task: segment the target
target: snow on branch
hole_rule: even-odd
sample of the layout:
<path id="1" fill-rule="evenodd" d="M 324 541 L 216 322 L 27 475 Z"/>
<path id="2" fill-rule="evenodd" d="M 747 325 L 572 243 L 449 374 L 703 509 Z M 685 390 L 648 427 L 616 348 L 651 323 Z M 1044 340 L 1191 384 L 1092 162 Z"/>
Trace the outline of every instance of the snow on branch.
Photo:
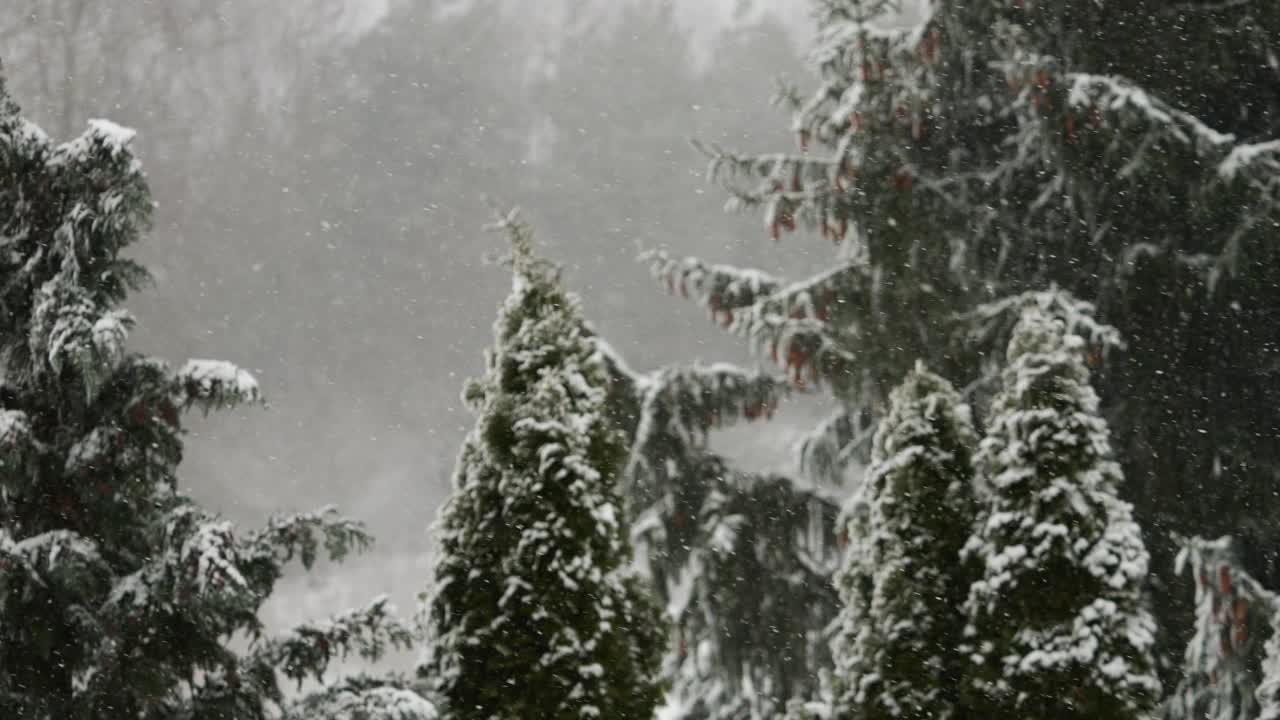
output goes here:
<path id="1" fill-rule="evenodd" d="M 25 118 L 19 118 L 13 123 L 0 123 L 0 143 L 11 145 L 16 149 L 26 150 L 25 154 L 34 155 L 48 150 L 51 142 L 47 133 L 38 125 Z"/>
<path id="2" fill-rule="evenodd" d="M 216 591 L 233 588 L 242 589 L 248 587 L 248 583 L 238 568 L 241 561 L 238 544 L 229 521 L 214 519 L 192 505 L 185 505 L 174 511 L 167 525 L 166 532 L 171 541 L 179 541 L 176 560 L 178 567 L 186 569 L 186 578 L 199 592 Z"/>
<path id="3" fill-rule="evenodd" d="M 124 310 L 118 309 L 107 312 L 92 325 L 92 341 L 97 352 L 106 362 L 113 366 L 124 356 L 126 343 L 129 331 L 133 326 L 135 322 L 131 314 Z"/>
<path id="4" fill-rule="evenodd" d="M 777 288 L 773 293 L 759 299 L 755 312 L 759 314 L 784 315 L 792 319 L 811 318 L 826 323 L 840 310 L 840 306 L 847 304 L 844 297 L 860 290 L 867 284 L 867 268 L 861 262 L 846 262 L 801 281 Z"/>
<path id="5" fill-rule="evenodd" d="M 34 370 L 38 374 L 51 370 L 57 374 L 67 366 L 78 370 L 88 397 L 92 399 L 103 382 L 117 366 L 124 353 L 124 345 L 132 319 L 125 311 L 104 312 L 89 291 L 68 281 L 68 276 L 74 277 L 78 271 L 78 263 L 73 252 L 67 252 L 64 261 L 65 267 L 58 275 L 42 284 L 36 293 L 28 342 L 35 364 Z"/>
<path id="6" fill-rule="evenodd" d="M 1241 177 L 1261 195 L 1260 204 L 1262 212 L 1250 213 L 1255 217 L 1268 215 L 1280 202 L 1280 139 L 1265 142 L 1236 145 L 1218 166 L 1218 173 L 1224 182 L 1231 182 Z M 1228 243 L 1227 253 L 1235 250 L 1232 246 L 1238 239 Z M 1242 230 L 1247 230 L 1252 223 L 1247 221 L 1242 224 Z"/>
<path id="7" fill-rule="evenodd" d="M 1280 599 L 1243 571 L 1234 541 L 1229 535 L 1213 540 L 1196 537 L 1178 539 L 1182 546 L 1176 560 L 1177 574 L 1189 573 L 1195 582 L 1195 631 L 1185 650 L 1182 679 L 1167 702 L 1169 720 L 1209 718 L 1215 720 L 1249 720 L 1260 717 L 1275 718 L 1280 706 L 1280 644 L 1274 624 L 1280 607 Z M 1270 639 L 1264 648 L 1262 640 L 1269 635 Z"/>
<path id="8" fill-rule="evenodd" d="M 713 320 L 721 320 L 727 328 L 732 323 L 734 310 L 751 305 L 760 298 L 776 292 L 782 285 L 782 281 L 761 271 L 720 264 L 712 265 L 692 256 L 676 260 L 660 249 L 641 253 L 640 260 L 649 263 L 653 277 L 663 282 L 668 292 L 672 294 L 678 291 L 683 298 L 692 297 L 709 310 Z"/>
<path id="9" fill-rule="evenodd" d="M 1131 118 L 1137 119 L 1179 141 L 1200 148 L 1218 148 L 1230 143 L 1235 139 L 1232 135 L 1216 131 L 1190 113 L 1178 109 L 1150 94 L 1139 86 L 1121 77 L 1083 73 L 1068 73 L 1065 77 L 1069 87 L 1067 99 L 1069 105 L 1078 108 L 1096 108 L 1100 111 L 1114 114 L 1128 113 Z"/>
<path id="10" fill-rule="evenodd" d="M 1030 291 L 982 304 L 961 317 L 967 321 L 960 326 L 967 330 L 966 343 L 989 348 L 1000 348 L 1006 346 L 1025 309 L 1034 307 L 1064 323 L 1066 333 L 1083 337 L 1091 346 L 1099 361 L 1111 348 L 1124 349 L 1125 344 L 1117 329 L 1097 320 L 1095 316 L 1096 309 L 1093 304 L 1076 298 L 1070 293 L 1052 285 L 1048 290 Z"/>
<path id="11" fill-rule="evenodd" d="M 87 578 L 106 576 L 108 569 L 94 541 L 70 530 L 53 530 L 15 542 L 7 532 L 0 536 L 0 573 L 20 565 L 27 576 L 38 584 L 55 586 L 64 591 L 72 591 L 72 595 L 82 593 L 90 586 L 83 581 Z"/>
<path id="12" fill-rule="evenodd" d="M 188 501 L 182 501 L 170 512 L 164 527 L 163 551 L 150 558 L 134 572 L 118 577 L 110 588 L 104 607 L 111 606 L 125 616 L 133 614 L 132 608 L 144 608 L 176 603 L 181 604 L 202 600 L 221 602 L 225 601 L 258 603 L 262 597 L 246 576 L 244 550 L 230 523 L 210 515 Z"/>
<path id="13" fill-rule="evenodd" d="M 27 454 L 33 439 L 29 418 L 26 413 L 18 410 L 0 409 L 0 467 L 12 471 L 20 458 Z"/>
<path id="14" fill-rule="evenodd" d="M 851 296 L 870 287 L 865 266 L 851 261 L 800 282 L 786 285 L 779 279 L 759 271 L 724 265 L 710 265 L 696 258 L 674 259 L 662 251 L 648 251 L 640 259 L 650 262 L 653 275 L 664 280 L 669 292 L 696 297 L 724 327 L 752 339 L 755 350 L 768 346 L 771 359 L 790 373 L 794 385 L 804 388 L 806 379 L 815 384 L 823 377 L 836 378 L 853 368 L 855 359 L 843 340 L 834 336 L 835 324 L 857 314 L 861 308 L 851 301 Z"/>
<path id="15" fill-rule="evenodd" d="M 39 585 L 44 584 L 37 569 L 32 563 L 27 553 L 21 550 L 9 531 L 0 526 L 0 580 L 5 580 L 7 575 L 20 571 L 31 581 Z"/>
<path id="16" fill-rule="evenodd" d="M 388 680 L 363 676 L 345 678 L 342 682 L 310 695 L 285 711 L 285 720 L 437 720 L 439 716 L 435 706 L 401 680 L 393 678 Z"/>
<path id="17" fill-rule="evenodd" d="M 198 405 L 207 411 L 240 404 L 258 402 L 262 399 L 257 381 L 250 373 L 226 361 L 191 359 L 174 374 L 173 380 L 176 394 L 184 406 Z"/>
<path id="18" fill-rule="evenodd" d="M 786 383 L 774 376 L 745 370 L 727 363 L 666 368 L 649 377 L 641 403 L 641 417 L 635 445 L 641 452 L 656 433 L 668 434 L 693 445 L 708 432 L 740 419 L 753 420 L 772 417 L 779 401 L 789 393 Z"/>
<path id="19" fill-rule="evenodd" d="M 74 474 L 91 469 L 111 450 L 117 441 L 124 437 L 124 433 L 118 427 L 105 426 L 94 428 L 82 438 L 73 443 L 67 452 L 65 464 L 65 473 Z"/>
<path id="20" fill-rule="evenodd" d="M 90 119 L 88 128 L 79 136 L 57 147 L 51 160 L 51 164 L 58 165 L 84 161 L 95 153 L 100 152 L 112 158 L 128 157 L 128 147 L 136 136 L 136 131 L 105 119 Z"/>
<path id="21" fill-rule="evenodd" d="M 1220 175 L 1225 179 L 1229 180 L 1233 179 L 1242 172 L 1248 170 L 1256 170 L 1272 176 L 1280 172 L 1280 140 L 1271 140 L 1266 142 L 1236 145 L 1219 165 L 1218 170 Z"/>
<path id="22" fill-rule="evenodd" d="M 816 428 L 798 441 L 795 447 L 796 462 L 800 472 L 814 482 L 838 485 L 843 482 L 845 469 L 858 459 L 865 459 L 869 453 L 871 440 L 875 431 L 876 423 L 864 420 L 865 414 L 856 410 L 840 409 L 821 422 Z"/>
<path id="23" fill-rule="evenodd" d="M 857 172 L 852 158 L 853 146 L 847 136 L 837 142 L 835 150 L 830 157 L 782 154 L 771 154 L 751 156 L 735 154 L 718 146 L 695 143 L 695 147 L 709 158 L 708 179 L 721 185 L 732 195 L 725 209 L 731 212 L 761 206 L 765 206 L 764 223 L 772 239 L 779 240 L 783 231 L 794 232 L 800 223 L 819 229 L 822 235 L 838 245 L 848 232 L 848 220 L 834 210 L 847 185 L 854 182 Z M 807 131 L 801 131 L 803 145 L 807 145 Z"/>
<path id="24" fill-rule="evenodd" d="M 384 595 L 375 599 L 364 608 L 353 609 L 325 621 L 304 623 L 278 637 L 260 642 L 253 652 L 255 660 L 281 669 L 285 676 L 301 685 L 302 681 L 309 677 L 320 680 L 334 658 L 344 658 L 353 653 L 369 661 L 377 661 L 390 649 L 408 649 L 412 646 L 413 636 L 409 628 L 394 616 L 394 608 Z"/>
<path id="25" fill-rule="evenodd" d="M 801 390 L 815 388 L 821 381 L 826 380 L 839 387 L 852 376 L 859 363 L 854 344 L 842 336 L 822 318 L 795 317 L 762 311 L 758 304 L 742 322 L 754 350 L 766 345 L 770 360 L 787 371 L 792 386 Z"/>

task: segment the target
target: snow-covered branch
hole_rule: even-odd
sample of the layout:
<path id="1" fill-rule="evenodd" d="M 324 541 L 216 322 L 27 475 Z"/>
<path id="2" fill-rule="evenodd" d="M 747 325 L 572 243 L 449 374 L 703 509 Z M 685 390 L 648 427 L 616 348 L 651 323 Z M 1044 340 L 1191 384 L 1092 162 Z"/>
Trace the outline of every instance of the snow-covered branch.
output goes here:
<path id="1" fill-rule="evenodd" d="M 240 404 L 257 402 L 262 399 L 258 383 L 250 373 L 226 361 L 191 359 L 173 375 L 174 393 L 185 408 L 196 404 L 206 411 Z"/>
<path id="2" fill-rule="evenodd" d="M 761 271 L 720 264 L 712 265 L 693 257 L 674 259 L 662 250 L 643 252 L 639 259 L 650 264 L 651 274 L 663 283 L 669 293 L 679 292 L 682 297 L 691 297 L 709 310 L 713 320 L 722 320 L 726 326 L 732 322 L 734 310 L 751 305 L 764 296 L 771 295 L 783 285 L 782 281 Z"/>

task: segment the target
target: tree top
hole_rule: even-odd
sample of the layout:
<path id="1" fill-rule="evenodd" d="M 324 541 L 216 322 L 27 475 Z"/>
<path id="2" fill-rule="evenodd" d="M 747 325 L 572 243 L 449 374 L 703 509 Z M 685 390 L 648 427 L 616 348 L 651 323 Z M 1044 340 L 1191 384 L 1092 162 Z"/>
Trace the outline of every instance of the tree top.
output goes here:
<path id="1" fill-rule="evenodd" d="M 520 211 L 517 206 L 504 213 L 495 210 L 496 219 L 485 230 L 506 233 L 512 250 L 499 258 L 499 262 L 512 268 L 516 287 L 520 286 L 521 279 L 531 282 L 540 282 L 558 284 L 560 279 L 561 267 L 556 263 L 536 255 L 533 249 L 533 241 L 534 235 L 532 229 L 520 216 Z"/>

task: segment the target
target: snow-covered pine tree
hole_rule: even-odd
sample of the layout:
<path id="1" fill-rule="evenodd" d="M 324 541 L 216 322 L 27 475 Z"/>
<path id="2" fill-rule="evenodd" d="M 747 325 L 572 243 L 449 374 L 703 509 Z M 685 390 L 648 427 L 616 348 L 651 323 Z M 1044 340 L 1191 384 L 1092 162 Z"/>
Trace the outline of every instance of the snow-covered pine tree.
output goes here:
<path id="1" fill-rule="evenodd" d="M 633 437 L 627 500 L 637 539 L 677 629 L 667 663 L 674 685 L 672 709 L 687 708 L 686 718 L 776 718 L 789 698 L 813 699 L 820 690 L 820 674 L 830 665 L 828 628 L 841 605 L 830 581 L 839 562 L 838 488 L 849 468 L 867 460 L 877 412 L 878 382 L 860 371 L 859 325 L 842 326 L 834 287 L 863 272 L 850 263 L 795 286 L 761 272 L 673 257 L 659 250 L 643 255 L 670 290 L 706 303 L 717 321 L 737 328 L 761 320 L 754 333 L 767 345 L 770 358 L 786 365 L 788 378 L 722 364 L 665 368 L 649 374 L 635 373 L 604 341 L 597 341 L 612 367 L 611 416 Z M 798 466 L 805 477 L 760 476 L 735 470 L 708 450 L 708 433 L 735 423 L 770 420 L 779 402 L 794 390 L 818 389 L 825 381 L 842 406 L 799 446 Z M 1005 345 L 1022 308 L 1029 303 L 1064 321 L 1075 332 L 1090 338 L 1097 354 L 1121 344 L 1115 330 L 1094 320 L 1092 306 L 1054 288 L 987 302 L 964 315 L 962 348 Z M 752 507 L 756 489 L 767 486 L 770 503 L 750 516 L 750 533 L 727 532 L 716 509 L 725 496 Z M 704 561 L 708 558 L 728 558 L 751 565 L 747 594 L 723 592 Z M 756 608 L 770 610 L 766 624 Z M 986 380 L 997 370 L 983 365 Z M 734 516 L 735 529 L 748 518 Z M 817 360 L 803 349 L 815 348 Z"/>
<path id="2" fill-rule="evenodd" d="M 127 147 L 134 132 L 97 119 L 81 137 L 58 146 L 19 113 L 0 80 L 0 407 L 0 715 L 27 720 L 74 720 L 80 718 L 266 718 L 286 705 L 276 673 L 297 681 L 323 675 L 332 658 L 354 652 L 376 659 L 387 645 L 407 646 L 411 634 L 390 616 L 384 600 L 321 625 L 309 625 L 280 637 L 266 637 L 256 614 L 291 560 L 312 565 L 321 546 L 336 559 L 371 542 L 364 529 L 330 510 L 276 518 L 263 530 L 243 535 L 175 490 L 182 449 L 182 415 L 191 408 L 206 411 L 258 400 L 259 388 L 250 374 L 222 361 L 192 360 L 175 371 L 162 362 L 126 351 L 131 318 L 119 303 L 148 276 L 143 268 L 120 255 L 147 227 L 152 204 L 139 163 Z M 236 636 L 251 640 L 243 653 L 232 648 Z"/>
<path id="3" fill-rule="evenodd" d="M 1010 340 L 1001 390 L 993 400 L 986 432 L 975 459 L 986 505 L 963 555 L 982 564 L 979 578 L 972 586 L 964 607 L 969 621 L 964 634 L 976 667 L 965 700 L 977 717 L 1098 718 L 1147 718 L 1161 694 L 1152 655 L 1155 625 L 1144 603 L 1142 585 L 1148 570 L 1148 555 L 1128 505 L 1117 497 L 1123 476 L 1112 455 L 1107 424 L 1097 413 L 1099 399 L 1090 385 L 1083 338 L 1066 332 L 1063 324 L 1031 306 L 1023 314 Z"/>
<path id="4" fill-rule="evenodd" d="M 780 240 L 792 230 L 811 229 L 839 247 L 834 268 L 794 284 L 745 270 L 658 256 L 654 268 L 669 291 L 682 290 L 799 381 L 827 386 L 845 407 L 806 442 L 806 468 L 825 477 L 866 456 L 866 423 L 879 418 L 889 388 L 919 357 L 950 378 L 976 378 L 997 347 L 951 342 L 969 338 L 981 306 L 1052 285 L 1098 305 L 1098 318 L 1118 328 L 1128 344 L 1124 355 L 1093 358 L 1138 518 L 1146 525 L 1190 534 L 1235 534 L 1251 551 L 1244 554 L 1260 581 L 1280 587 L 1280 526 L 1249 521 L 1249 516 L 1276 514 L 1280 498 L 1265 481 L 1280 465 L 1280 386 L 1270 380 L 1272 350 L 1280 340 L 1280 284 L 1274 283 L 1280 198 L 1274 178 L 1280 163 L 1280 94 L 1273 38 L 1280 36 L 1280 5 L 1268 2 L 1024 0 L 907 3 L 890 0 L 813 0 L 817 11 L 816 88 L 809 96 L 784 86 L 778 100 L 792 111 L 797 150 L 749 156 L 710 146 L 710 174 L 732 192 L 731 208 L 762 208 L 767 233 Z M 1175 546 L 1162 535 L 1151 540 L 1160 591 L 1154 594 L 1167 638 L 1161 662 L 1175 668 L 1191 613 L 1171 571 Z M 898 8 L 922 10 L 921 22 L 904 22 Z"/>
<path id="5" fill-rule="evenodd" d="M 449 715 L 456 718 L 612 718 L 638 720 L 651 718 L 662 694 L 658 663 L 663 639 L 662 624 L 649 592 L 630 568 L 631 552 L 616 482 L 626 456 L 624 438 L 606 418 L 607 367 L 584 327 L 577 297 L 561 288 L 556 267 L 532 255 L 529 230 L 511 215 L 499 223 L 512 241 L 513 291 L 500 309 L 486 377 L 467 386 L 463 397 L 479 416 L 457 462 L 454 493 L 441 513 L 438 556 L 427 616 L 433 644 L 421 670 L 436 683 Z"/>
<path id="6" fill-rule="evenodd" d="M 835 718 L 955 718 L 961 683 L 968 673 L 969 658 L 959 650 L 965 620 L 962 607 L 975 574 L 973 564 L 960 564 L 961 551 L 969 536 L 977 506 L 973 483 L 972 452 L 978 443 L 969 407 L 947 381 L 919 366 L 890 395 L 890 407 L 873 440 L 872 465 L 851 503 L 847 553 L 836 579 L 843 605 L 834 644 Z"/>

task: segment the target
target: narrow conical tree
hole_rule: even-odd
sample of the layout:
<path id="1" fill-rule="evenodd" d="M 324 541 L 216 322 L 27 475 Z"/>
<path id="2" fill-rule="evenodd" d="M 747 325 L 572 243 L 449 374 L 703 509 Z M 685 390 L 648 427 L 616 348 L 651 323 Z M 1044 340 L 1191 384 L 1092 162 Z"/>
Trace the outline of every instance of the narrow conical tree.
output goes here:
<path id="1" fill-rule="evenodd" d="M 975 506 L 971 454 L 977 442 L 969 407 L 946 380 L 918 366 L 890 395 L 890 408 L 873 439 L 873 464 L 849 509 L 848 551 L 836 581 L 844 604 L 834 642 L 837 718 L 955 718 L 957 692 L 967 659 L 959 653 L 962 607 L 973 574 L 958 562 L 970 530 Z"/>
<path id="2" fill-rule="evenodd" d="M 980 717 L 1007 717 L 1116 719 L 1145 717 L 1156 705 L 1160 691 L 1153 660 L 1154 624 L 1139 590 L 1148 570 L 1148 555 L 1128 504 L 1116 496 L 1123 477 L 1111 454 L 1108 427 L 1098 413 L 1098 399 L 1089 382 L 1084 339 L 1064 331 L 1063 324 L 1031 306 L 1023 314 L 1010 340 L 1002 389 L 993 401 L 988 430 L 975 460 L 988 503 L 964 554 L 982 563 L 981 579 L 973 584 L 965 607 L 971 624 L 964 629 L 976 665 L 969 701 Z"/>
<path id="3" fill-rule="evenodd" d="M 258 383 L 246 372 L 224 361 L 192 360 L 175 370 L 159 360 L 126 351 L 131 318 L 119 304 L 147 277 L 146 270 L 121 255 L 147 228 L 152 205 L 141 166 L 128 147 L 134 132 L 100 119 L 78 138 L 56 146 L 9 101 L 0 77 L 0 717 L 25 720 L 210 719 L 262 720 L 287 710 L 277 673 L 296 681 L 321 677 L 334 657 L 353 652 L 376 659 L 388 645 L 408 646 L 412 635 L 389 615 L 385 601 L 273 638 L 265 637 L 257 614 L 292 558 L 310 567 L 322 544 L 334 560 L 371 542 L 362 528 L 329 510 L 274 519 L 261 531 L 245 534 L 175 490 L 183 446 L 182 415 L 191 408 L 206 411 L 259 399 Z M 424 720 L 435 713 L 420 696 L 413 713 L 366 715 Z M 378 694 L 360 687 L 347 696 L 376 711 Z M 231 637 L 254 638 L 249 649 L 232 647 Z M 311 706 L 327 707 L 324 696 Z"/>
<path id="4" fill-rule="evenodd" d="M 427 620 L 434 644 L 421 672 L 434 680 L 451 716 L 459 719 L 586 718 L 650 719 L 663 691 L 657 677 L 662 638 L 660 619 L 647 591 L 629 570 L 630 550 L 614 484 L 626 451 L 621 436 L 605 418 L 607 367 L 585 330 L 577 298 L 561 289 L 555 267 L 531 256 L 529 231 L 510 216 L 501 223 L 513 241 L 514 283 L 495 325 L 496 345 L 487 355 L 488 376 L 467 386 L 464 399 L 480 416 L 462 450 L 456 470 L 454 495 L 442 511 L 435 585 Z"/>

